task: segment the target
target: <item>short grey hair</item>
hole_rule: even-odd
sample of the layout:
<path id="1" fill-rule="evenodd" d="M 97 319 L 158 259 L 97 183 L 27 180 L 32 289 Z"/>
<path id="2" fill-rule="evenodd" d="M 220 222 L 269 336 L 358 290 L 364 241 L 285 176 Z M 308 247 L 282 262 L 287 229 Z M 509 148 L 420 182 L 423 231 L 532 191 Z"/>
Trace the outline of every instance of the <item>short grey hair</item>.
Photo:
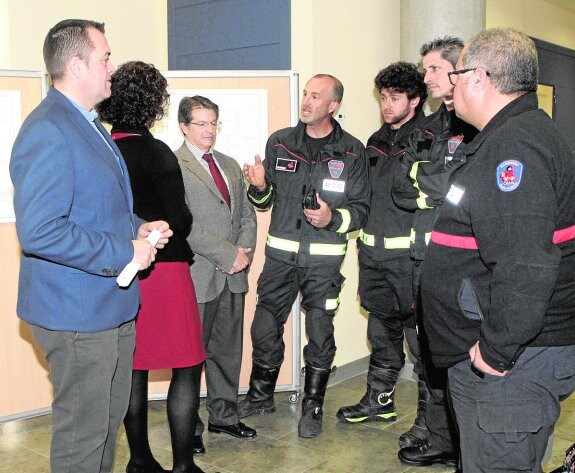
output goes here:
<path id="1" fill-rule="evenodd" d="M 482 31 L 472 38 L 467 45 L 462 58 L 463 68 L 472 68 L 482 66 L 489 73 L 492 84 L 501 94 L 508 95 L 520 93 L 536 92 L 538 84 L 538 59 L 537 52 L 534 42 L 526 35 L 516 30 L 509 28 L 493 28 Z"/>
<path id="2" fill-rule="evenodd" d="M 312 78 L 322 79 L 326 78 L 332 80 L 332 96 L 334 100 L 340 103 L 343 99 L 344 89 L 343 85 L 340 80 L 333 76 L 334 75 L 320 73 L 313 76 Z"/>

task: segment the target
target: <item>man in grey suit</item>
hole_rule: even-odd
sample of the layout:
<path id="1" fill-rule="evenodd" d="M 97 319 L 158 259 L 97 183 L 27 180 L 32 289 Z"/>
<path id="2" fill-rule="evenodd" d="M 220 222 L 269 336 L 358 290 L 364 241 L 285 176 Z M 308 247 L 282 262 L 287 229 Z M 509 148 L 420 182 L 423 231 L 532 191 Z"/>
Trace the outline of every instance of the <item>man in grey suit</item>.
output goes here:
<path id="1" fill-rule="evenodd" d="M 253 207 L 247 198 L 243 175 L 239 165 L 235 160 L 213 149 L 219 125 L 219 107 L 207 98 L 199 96 L 185 97 L 180 103 L 178 114 L 179 126 L 185 137 L 185 143 L 175 152 L 182 171 L 186 193 L 186 198 L 194 219 L 188 241 L 195 255 L 191 269 L 203 326 L 203 332 L 206 355 L 207 407 L 209 415 L 208 431 L 219 433 L 225 433 L 240 438 L 252 438 L 257 432 L 240 422 L 237 411 L 237 399 L 242 353 L 244 300 L 248 285 L 246 272 L 251 261 L 256 242 L 256 219 Z M 194 444 L 194 454 L 205 453 L 202 437 L 204 424 L 198 419 Z"/>
<path id="2" fill-rule="evenodd" d="M 29 324 L 35 339 L 45 353 L 49 366 L 54 395 L 52 409 L 51 472 L 56 473 L 111 473 L 117 432 L 128 407 L 134 345 L 134 320 L 139 306 L 139 285 L 137 279 L 127 288 L 119 288 L 115 280 L 122 267 L 131 262 L 138 263 L 143 270 L 154 261 L 156 249 L 145 239 L 154 228 L 163 233 L 157 247 L 164 247 L 172 233 L 166 222 L 144 222 L 132 213 L 133 202 L 128 172 L 119 149 L 102 126 L 92 108 L 110 95 L 110 78 L 114 70 L 103 24 L 86 20 L 63 20 L 50 30 L 44 42 L 44 61 L 53 83 L 46 97 L 24 122 L 12 149 L 10 172 L 15 191 L 14 204 L 18 237 L 22 248 L 17 309 L 18 316 Z"/>

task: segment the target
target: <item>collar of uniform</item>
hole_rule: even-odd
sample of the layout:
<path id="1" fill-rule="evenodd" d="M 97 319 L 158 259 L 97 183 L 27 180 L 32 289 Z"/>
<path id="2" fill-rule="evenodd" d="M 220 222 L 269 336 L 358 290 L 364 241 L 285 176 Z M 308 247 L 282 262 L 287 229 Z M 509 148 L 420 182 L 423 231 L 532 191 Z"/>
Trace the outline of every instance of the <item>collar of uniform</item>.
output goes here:
<path id="1" fill-rule="evenodd" d="M 506 121 L 515 116 L 528 111 L 537 109 L 537 97 L 535 93 L 527 93 L 515 99 L 500 110 L 476 136 L 471 142 L 466 145 L 465 152 L 467 155 L 475 153 L 476 151 L 486 139 Z"/>

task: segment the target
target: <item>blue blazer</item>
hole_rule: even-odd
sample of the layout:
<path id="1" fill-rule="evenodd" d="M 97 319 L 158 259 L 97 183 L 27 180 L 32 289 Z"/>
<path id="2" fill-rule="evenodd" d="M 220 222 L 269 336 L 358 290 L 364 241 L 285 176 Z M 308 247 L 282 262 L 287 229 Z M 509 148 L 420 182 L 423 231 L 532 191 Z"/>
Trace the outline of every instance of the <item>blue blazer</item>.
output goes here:
<path id="1" fill-rule="evenodd" d="M 51 87 L 46 98 L 25 120 L 13 146 L 10 164 L 10 173 L 15 188 L 14 203 L 17 233 L 22 249 L 17 308 L 18 317 L 30 323 L 47 329 L 80 332 L 95 332 L 115 328 L 135 317 L 139 304 L 139 287 L 137 279 L 127 289 L 119 289 L 114 278 L 133 257 L 132 239 L 137 228 L 132 210 L 133 204 L 128 172 L 122 159 L 118 160 L 95 129 L 63 94 Z M 121 153 L 106 132 L 107 143 L 121 158 Z"/>

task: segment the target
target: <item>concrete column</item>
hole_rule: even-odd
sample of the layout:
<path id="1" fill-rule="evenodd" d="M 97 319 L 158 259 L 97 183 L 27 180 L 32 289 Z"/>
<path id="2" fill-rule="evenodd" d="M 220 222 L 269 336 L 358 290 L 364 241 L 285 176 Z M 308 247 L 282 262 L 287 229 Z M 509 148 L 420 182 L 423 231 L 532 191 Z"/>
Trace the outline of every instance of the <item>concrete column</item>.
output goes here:
<path id="1" fill-rule="evenodd" d="M 485 0 L 400 0 L 400 56 L 402 60 L 418 63 L 420 59 L 419 52 L 421 45 L 438 37 L 449 35 L 461 37 L 464 41 L 485 28 L 486 12 Z"/>

